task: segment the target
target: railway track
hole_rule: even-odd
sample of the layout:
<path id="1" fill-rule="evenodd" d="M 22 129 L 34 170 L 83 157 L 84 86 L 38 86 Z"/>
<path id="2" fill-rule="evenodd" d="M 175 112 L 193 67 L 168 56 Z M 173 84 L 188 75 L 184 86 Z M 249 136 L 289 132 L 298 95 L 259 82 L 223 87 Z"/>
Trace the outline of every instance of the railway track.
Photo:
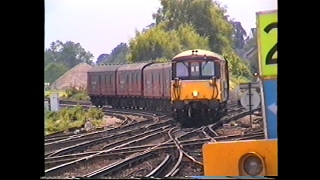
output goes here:
<path id="1" fill-rule="evenodd" d="M 99 129 L 94 132 L 71 135 L 55 134 L 46 138 L 45 147 L 46 151 L 45 166 L 46 168 L 45 173 L 46 177 L 61 178 L 71 177 L 100 178 L 155 177 L 165 177 L 199 175 L 203 174 L 202 156 L 201 149 L 203 144 L 207 142 L 253 139 L 263 138 L 263 131 L 258 131 L 246 132 L 241 134 L 225 135 L 220 135 L 215 131 L 224 124 L 250 114 L 235 105 L 230 107 L 229 116 L 214 124 L 194 129 L 190 128 L 181 128 L 172 123 L 172 119 L 165 115 L 165 113 L 139 110 L 125 109 L 104 109 L 106 113 L 112 113 L 122 119 L 124 123 L 117 127 L 109 129 Z M 143 120 L 134 120 L 139 116 L 143 117 Z M 129 114 L 135 116 L 130 119 Z"/>

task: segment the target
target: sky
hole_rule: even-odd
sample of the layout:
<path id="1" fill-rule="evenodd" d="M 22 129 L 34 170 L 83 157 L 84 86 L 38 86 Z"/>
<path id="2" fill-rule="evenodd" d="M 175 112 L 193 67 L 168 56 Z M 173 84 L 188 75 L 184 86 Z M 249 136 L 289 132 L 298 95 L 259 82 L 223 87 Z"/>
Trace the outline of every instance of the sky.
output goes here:
<path id="1" fill-rule="evenodd" d="M 86 51 L 90 51 L 94 56 L 94 62 L 102 54 L 110 53 L 112 49 L 122 42 L 127 43 L 130 39 L 134 37 L 136 29 L 140 31 L 153 22 L 152 15 L 160 6 L 159 0 L 45 0 L 45 48 L 49 48 L 51 43 L 59 40 L 63 42 L 70 41 L 80 44 Z M 240 22 L 249 35 L 250 29 L 256 27 L 256 12 L 261 11 L 277 9 L 277 0 L 219 0 L 224 5 L 228 5 L 227 14 L 236 20 Z"/>

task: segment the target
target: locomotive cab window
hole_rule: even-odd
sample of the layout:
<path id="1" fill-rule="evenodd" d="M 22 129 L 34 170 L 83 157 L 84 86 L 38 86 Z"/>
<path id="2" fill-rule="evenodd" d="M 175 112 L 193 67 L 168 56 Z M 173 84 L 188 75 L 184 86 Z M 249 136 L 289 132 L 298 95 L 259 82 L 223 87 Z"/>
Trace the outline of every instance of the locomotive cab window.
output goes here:
<path id="1" fill-rule="evenodd" d="M 176 63 L 176 70 L 173 71 L 176 72 L 176 77 L 185 77 L 189 76 L 189 74 L 188 69 L 189 69 L 187 61 L 186 63 L 184 62 L 180 62 Z"/>
<path id="2" fill-rule="evenodd" d="M 213 77 L 214 76 L 218 78 L 220 78 L 220 64 L 217 62 L 212 61 L 208 60 L 209 61 L 194 61 L 190 62 L 186 61 L 174 63 L 172 65 L 172 72 L 173 76 L 172 77 L 173 79 L 177 77 L 183 80 L 194 79 L 209 79 Z"/>
<path id="3" fill-rule="evenodd" d="M 205 76 L 214 76 L 215 74 L 215 67 L 214 62 L 210 61 L 206 61 L 208 62 L 203 62 L 201 63 L 202 75 Z"/>

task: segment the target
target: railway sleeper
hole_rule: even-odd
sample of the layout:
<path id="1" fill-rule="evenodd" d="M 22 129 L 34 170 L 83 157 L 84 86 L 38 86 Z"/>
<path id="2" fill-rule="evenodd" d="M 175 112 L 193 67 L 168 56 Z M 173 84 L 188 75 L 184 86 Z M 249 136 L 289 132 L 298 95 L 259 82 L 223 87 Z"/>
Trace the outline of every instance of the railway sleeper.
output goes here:
<path id="1" fill-rule="evenodd" d="M 85 177 L 90 178 L 102 178 L 107 175 L 111 175 L 115 173 L 118 170 L 125 167 L 131 166 L 131 164 L 140 162 L 143 160 L 152 156 L 157 156 L 157 154 L 152 152 L 146 152 L 148 153 L 139 154 L 135 156 L 127 158 L 121 161 L 117 162 L 114 163 L 106 167 L 104 167 L 100 169 L 85 175 Z"/>

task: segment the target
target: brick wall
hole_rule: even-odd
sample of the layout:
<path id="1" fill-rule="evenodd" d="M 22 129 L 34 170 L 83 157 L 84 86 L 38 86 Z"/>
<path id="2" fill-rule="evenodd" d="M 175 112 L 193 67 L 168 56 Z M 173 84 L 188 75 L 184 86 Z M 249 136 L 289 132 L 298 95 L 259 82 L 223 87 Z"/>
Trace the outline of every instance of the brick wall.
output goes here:
<path id="1" fill-rule="evenodd" d="M 86 89 L 87 83 L 87 71 L 93 66 L 91 66 L 86 63 L 81 63 L 71 69 L 50 85 L 51 89 L 64 90 L 70 87 L 70 86 L 81 87 L 85 87 Z"/>

